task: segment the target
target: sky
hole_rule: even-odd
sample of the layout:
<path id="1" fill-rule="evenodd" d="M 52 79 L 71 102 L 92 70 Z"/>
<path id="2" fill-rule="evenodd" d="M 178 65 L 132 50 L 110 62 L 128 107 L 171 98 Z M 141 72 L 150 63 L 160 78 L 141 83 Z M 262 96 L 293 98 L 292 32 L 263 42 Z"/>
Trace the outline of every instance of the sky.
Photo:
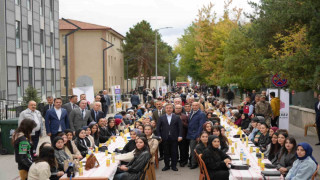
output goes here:
<path id="1" fill-rule="evenodd" d="M 222 17 L 224 5 L 224 0 L 112 0 L 114 1 L 106 0 L 59 0 L 59 14 L 60 18 L 72 19 L 110 27 L 125 36 L 127 31 L 136 24 L 141 21 L 144 20 L 148 21 L 151 25 L 153 29 L 157 29 L 165 27 L 171 27 L 173 28 L 160 30 L 163 40 L 173 47 L 177 43 L 177 39 L 183 35 L 186 28 L 197 18 L 198 10 L 202 8 L 204 5 L 208 5 L 210 2 L 214 4 L 214 10 L 217 14 L 218 17 Z M 234 0 L 230 7 L 230 11 L 233 7 L 243 8 L 243 12 L 253 12 L 252 8 L 248 5 L 247 0 Z M 243 15 L 240 21 L 247 21 Z M 260 0 L 251 0 L 257 2 Z"/>

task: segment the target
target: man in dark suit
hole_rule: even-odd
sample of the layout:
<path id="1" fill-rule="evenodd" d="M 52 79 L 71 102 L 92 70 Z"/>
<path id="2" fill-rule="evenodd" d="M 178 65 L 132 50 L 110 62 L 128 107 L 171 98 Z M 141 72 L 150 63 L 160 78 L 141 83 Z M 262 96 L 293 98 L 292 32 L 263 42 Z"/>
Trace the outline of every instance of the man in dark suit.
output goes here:
<path id="1" fill-rule="evenodd" d="M 102 110 L 103 111 L 105 116 L 108 114 L 108 109 L 111 104 L 111 100 L 108 94 L 108 91 L 107 90 L 103 90 L 103 93 L 99 96 L 101 96 L 101 100 Z"/>
<path id="2" fill-rule="evenodd" d="M 206 122 L 206 116 L 200 109 L 200 103 L 198 102 L 193 102 L 192 105 L 192 110 L 190 116 L 189 114 L 188 126 L 187 139 L 191 140 L 190 141 L 191 159 L 191 167 L 189 168 L 194 169 L 198 167 L 195 155 L 194 150 L 198 142 L 199 142 L 200 134 L 202 132 L 203 128 L 202 128 L 204 123 Z"/>
<path id="3" fill-rule="evenodd" d="M 87 101 L 85 100 L 81 100 L 79 106 L 80 104 L 80 108 L 76 108 L 72 110 L 69 116 L 70 120 L 70 126 L 71 130 L 75 132 L 76 131 L 81 128 L 88 125 L 88 124 L 94 120 L 91 117 L 91 111 L 86 109 L 87 105 Z"/>
<path id="4" fill-rule="evenodd" d="M 135 107 L 137 110 L 139 103 L 140 105 L 140 100 L 138 94 L 137 96 L 137 92 L 135 92 L 134 95 L 131 96 L 131 100 L 130 100 L 133 107 Z"/>
<path id="5" fill-rule="evenodd" d="M 163 105 L 161 100 L 158 100 L 155 102 L 156 110 L 153 111 L 152 116 L 152 120 L 155 120 L 156 123 L 156 125 L 159 119 L 159 117 L 161 117 L 164 113 L 165 115 L 165 110 L 163 109 Z M 159 144 L 159 152 L 160 156 L 159 159 L 160 161 L 163 160 L 163 156 L 164 152 L 163 148 L 163 144 L 161 141 Z"/>
<path id="6" fill-rule="evenodd" d="M 317 130 L 319 141 L 316 145 L 320 145 L 320 93 L 318 96 L 318 102 L 315 103 L 315 108 L 316 118 L 316 122 Z"/>
<path id="7" fill-rule="evenodd" d="M 67 112 L 64 108 L 61 108 L 62 103 L 62 99 L 60 98 L 55 98 L 54 101 L 54 108 L 47 111 L 45 118 L 45 123 L 47 135 L 50 136 L 51 142 L 53 142 L 53 140 L 57 135 L 58 133 L 62 132 L 66 129 L 68 129 L 70 128 L 69 124 L 69 120 Z"/>
<path id="8" fill-rule="evenodd" d="M 158 121 L 157 128 L 157 132 L 163 142 L 164 150 L 164 156 L 165 166 L 162 170 L 162 171 L 166 171 L 170 169 L 170 157 L 171 159 L 171 169 L 175 171 L 179 171 L 178 170 L 176 166 L 177 162 L 178 146 L 178 142 L 182 141 L 182 123 L 180 117 L 172 113 L 173 111 L 173 106 L 172 104 L 168 104 L 165 106 L 166 114 L 161 116 Z"/>
<path id="9" fill-rule="evenodd" d="M 81 94 L 80 97 L 80 101 L 77 102 L 78 107 L 79 105 L 81 100 L 86 100 L 86 94 Z M 90 106 L 88 101 L 87 100 L 87 105 L 86 109 L 89 110 L 90 110 Z"/>
<path id="10" fill-rule="evenodd" d="M 51 96 L 49 96 L 45 99 L 47 99 L 47 102 L 48 104 L 44 106 L 42 113 L 42 117 L 45 117 L 47 110 L 52 109 L 54 106 L 53 101 L 53 97 Z"/>
<path id="11" fill-rule="evenodd" d="M 182 106 L 180 105 L 175 105 L 175 114 L 179 116 L 182 122 L 183 129 L 182 130 L 182 136 L 183 140 L 178 143 L 179 148 L 180 160 L 180 166 L 183 167 L 188 163 L 189 155 L 189 141 L 186 137 L 188 129 L 188 117 L 184 114 L 182 112 Z"/>
<path id="12" fill-rule="evenodd" d="M 99 142 L 101 143 L 105 143 L 110 138 L 107 128 L 107 120 L 104 118 L 100 118 L 98 122 L 99 134 Z"/>
<path id="13" fill-rule="evenodd" d="M 93 108 L 89 111 L 91 111 L 91 115 L 92 119 L 96 122 L 98 122 L 100 118 L 104 118 L 105 117 L 103 112 L 99 110 L 102 108 L 101 107 L 101 103 L 100 102 L 96 102 L 93 104 Z"/>
<path id="14" fill-rule="evenodd" d="M 76 104 L 77 102 L 77 97 L 78 99 L 77 95 L 72 95 L 71 97 L 70 95 L 69 102 L 63 105 L 62 108 L 65 108 L 63 109 L 67 110 L 68 115 L 70 115 L 70 114 L 73 109 L 79 108 L 80 107 Z"/>

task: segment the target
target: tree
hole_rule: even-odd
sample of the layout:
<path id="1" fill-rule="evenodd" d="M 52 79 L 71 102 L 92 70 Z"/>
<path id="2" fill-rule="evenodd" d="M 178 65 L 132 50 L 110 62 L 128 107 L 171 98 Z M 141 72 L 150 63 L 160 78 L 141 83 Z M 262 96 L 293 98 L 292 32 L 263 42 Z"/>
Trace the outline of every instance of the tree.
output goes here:
<path id="1" fill-rule="evenodd" d="M 25 93 L 23 97 L 23 101 L 22 104 L 23 106 L 27 106 L 28 102 L 32 100 L 33 101 L 35 101 L 38 105 L 41 101 L 41 99 L 42 98 L 38 97 L 38 93 L 36 89 L 34 87 L 30 86 L 28 86 L 25 91 Z"/>

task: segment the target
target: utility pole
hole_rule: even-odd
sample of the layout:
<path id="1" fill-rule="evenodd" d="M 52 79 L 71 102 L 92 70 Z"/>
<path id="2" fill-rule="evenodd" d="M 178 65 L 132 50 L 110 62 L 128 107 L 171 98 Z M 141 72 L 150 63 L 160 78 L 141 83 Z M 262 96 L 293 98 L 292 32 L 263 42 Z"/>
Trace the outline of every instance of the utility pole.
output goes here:
<path id="1" fill-rule="evenodd" d="M 66 94 L 66 101 L 68 101 L 68 94 L 69 84 L 68 80 L 69 82 L 68 67 L 69 69 L 68 64 L 68 36 L 72 34 L 81 29 L 81 28 L 68 20 L 64 18 L 62 18 L 62 20 L 78 28 L 76 29 L 71 31 L 65 35 L 65 78 Z"/>

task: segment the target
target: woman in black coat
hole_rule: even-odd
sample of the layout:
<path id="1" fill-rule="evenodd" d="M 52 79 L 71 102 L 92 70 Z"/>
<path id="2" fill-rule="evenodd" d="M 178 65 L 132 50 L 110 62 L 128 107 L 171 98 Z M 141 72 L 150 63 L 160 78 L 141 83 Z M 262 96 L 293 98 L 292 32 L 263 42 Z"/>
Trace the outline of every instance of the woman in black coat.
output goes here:
<path id="1" fill-rule="evenodd" d="M 141 175 L 143 172 L 145 167 L 149 161 L 151 157 L 151 155 L 149 149 L 148 141 L 147 139 L 143 137 L 139 137 L 136 141 L 136 147 L 134 153 L 134 159 L 126 165 L 121 165 L 116 174 L 114 177 L 114 180 L 139 180 Z"/>
<path id="2" fill-rule="evenodd" d="M 76 134 L 76 140 L 75 138 L 74 142 L 80 152 L 82 156 L 82 157 L 86 157 L 86 154 L 88 154 L 88 150 L 91 146 L 90 140 L 87 137 L 86 139 L 86 135 L 85 131 L 86 130 L 80 129 L 76 131 L 75 136 Z"/>
<path id="3" fill-rule="evenodd" d="M 195 150 L 196 148 L 196 151 L 199 155 L 203 153 L 203 151 L 207 148 L 208 144 L 208 137 L 209 135 L 207 131 L 202 131 L 202 133 L 200 135 L 200 142 L 196 145 Z"/>
<path id="4" fill-rule="evenodd" d="M 220 143 L 220 150 L 221 148 L 222 152 L 227 153 L 229 149 L 228 142 L 228 140 L 226 136 L 225 136 L 221 133 L 221 129 L 220 126 L 213 126 L 213 135 L 215 135 L 219 137 Z"/>
<path id="5" fill-rule="evenodd" d="M 267 150 L 267 146 L 271 143 L 271 140 L 269 136 L 269 127 L 265 122 L 261 123 L 260 128 L 261 135 L 260 136 L 258 142 L 255 143 L 255 145 L 260 147 L 261 151 L 261 152 L 265 152 Z"/>
<path id="6" fill-rule="evenodd" d="M 204 150 L 202 157 L 207 169 L 211 180 L 222 180 L 229 179 L 229 173 L 227 165 L 231 164 L 231 159 L 229 156 L 219 149 L 220 144 L 220 140 L 218 136 L 212 135 L 210 135 L 208 139 L 208 148 Z"/>

